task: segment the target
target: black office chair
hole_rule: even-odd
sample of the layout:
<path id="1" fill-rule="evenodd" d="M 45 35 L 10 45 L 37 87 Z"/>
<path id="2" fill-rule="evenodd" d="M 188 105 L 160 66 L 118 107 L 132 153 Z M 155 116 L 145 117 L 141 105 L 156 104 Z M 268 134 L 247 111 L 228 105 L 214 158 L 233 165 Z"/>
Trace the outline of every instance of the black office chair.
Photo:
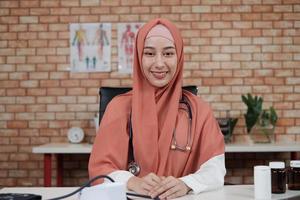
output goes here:
<path id="1" fill-rule="evenodd" d="M 113 98 L 114 97 L 120 94 L 126 93 L 127 92 L 131 90 L 133 88 L 127 87 L 101 87 L 99 90 L 100 99 L 99 108 L 99 125 L 101 121 L 105 111 L 108 104 Z M 183 89 L 189 91 L 197 96 L 198 90 L 197 86 L 184 86 Z"/>

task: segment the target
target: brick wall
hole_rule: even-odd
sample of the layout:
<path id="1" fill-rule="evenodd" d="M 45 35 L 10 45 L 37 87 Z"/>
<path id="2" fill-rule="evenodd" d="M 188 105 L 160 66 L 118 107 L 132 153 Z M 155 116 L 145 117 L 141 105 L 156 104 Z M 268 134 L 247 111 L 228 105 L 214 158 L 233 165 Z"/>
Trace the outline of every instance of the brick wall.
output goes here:
<path id="1" fill-rule="evenodd" d="M 35 186 L 43 184 L 43 156 L 30 153 L 33 146 L 49 142 L 67 142 L 66 135 L 68 129 L 73 126 L 81 126 L 87 134 L 85 142 L 92 142 L 95 134 L 92 118 L 98 110 L 98 87 L 103 86 L 131 86 L 131 76 L 117 73 L 117 33 L 116 28 L 118 22 L 144 22 L 156 17 L 162 17 L 170 19 L 179 27 L 184 38 L 185 48 L 185 59 L 184 84 L 196 84 L 199 88 L 200 97 L 211 103 L 217 117 L 225 116 L 226 110 L 230 110 L 230 115 L 240 119 L 234 133 L 234 141 L 243 141 L 246 137 L 242 113 L 246 110 L 239 96 L 248 92 L 264 96 L 266 107 L 273 105 L 277 110 L 280 118 L 276 130 L 276 141 L 300 141 L 300 0 L 126 0 L 0 0 L 0 7 L 0 186 Z M 106 22 L 112 23 L 112 73 L 69 73 L 69 23 L 79 23 Z M 289 159 L 287 154 L 228 154 L 226 162 L 228 169 L 227 180 L 237 183 L 251 183 L 252 164 L 266 162 L 266 159 Z M 87 179 L 87 156 L 74 155 L 65 157 L 65 185 L 77 185 Z M 254 161 L 243 162 L 234 162 L 237 158 Z"/>

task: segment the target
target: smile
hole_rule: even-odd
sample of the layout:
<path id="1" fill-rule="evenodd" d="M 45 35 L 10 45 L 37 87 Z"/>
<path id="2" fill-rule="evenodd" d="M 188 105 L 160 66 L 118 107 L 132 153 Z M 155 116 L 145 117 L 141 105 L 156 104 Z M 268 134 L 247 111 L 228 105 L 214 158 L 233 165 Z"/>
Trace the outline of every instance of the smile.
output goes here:
<path id="1" fill-rule="evenodd" d="M 151 71 L 151 74 L 157 79 L 161 79 L 165 78 L 168 72 L 169 71 Z"/>

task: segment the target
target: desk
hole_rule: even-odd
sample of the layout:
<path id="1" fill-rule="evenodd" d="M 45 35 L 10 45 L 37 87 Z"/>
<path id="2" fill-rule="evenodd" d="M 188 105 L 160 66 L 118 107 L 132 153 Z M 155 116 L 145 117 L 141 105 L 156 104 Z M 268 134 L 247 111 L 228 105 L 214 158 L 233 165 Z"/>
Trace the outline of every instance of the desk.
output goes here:
<path id="1" fill-rule="evenodd" d="M 55 155 L 57 162 L 57 181 L 56 185 L 58 186 L 62 186 L 63 184 L 63 154 L 90 154 L 92 147 L 92 145 L 83 143 L 82 144 L 60 143 L 48 143 L 50 144 L 40 145 L 42 146 L 33 147 L 32 151 L 33 153 L 44 154 L 44 186 L 46 187 L 50 187 L 51 185 L 52 169 L 51 171 L 52 161 L 52 154 Z"/>
<path id="2" fill-rule="evenodd" d="M 197 195 L 187 195 L 176 199 L 179 200 L 194 200 L 198 199 L 213 200 L 254 200 L 254 189 L 253 185 L 234 185 L 232 186 L 225 186 L 221 189 L 207 192 L 201 193 Z M 74 187 L 66 187 L 62 188 L 56 187 L 47 188 L 41 187 L 33 188 L 4 188 L 0 190 L 0 193 L 32 193 L 42 195 L 42 199 L 46 199 L 53 198 L 73 192 L 73 191 L 78 188 Z M 272 194 L 272 200 L 283 199 L 298 196 L 298 200 L 300 197 L 300 190 L 296 191 L 288 190 L 283 194 Z M 76 194 L 66 199 L 70 200 L 74 200 L 78 199 L 78 195 Z"/>
<path id="3" fill-rule="evenodd" d="M 32 153 L 44 154 L 44 186 L 48 187 L 51 186 L 51 157 L 53 153 L 56 157 L 57 161 L 57 186 L 62 186 L 63 180 L 62 181 L 63 173 L 63 164 L 62 160 L 63 158 L 63 154 L 89 154 L 92 148 L 92 144 L 83 144 L 85 143 L 80 144 L 60 143 L 50 143 L 46 144 L 32 148 Z M 279 143 L 273 143 L 269 144 L 226 144 L 225 148 L 225 152 L 232 153 L 236 153 L 263 152 L 291 152 L 291 159 L 296 159 L 296 152 L 300 152 L 300 143 L 289 143 L 285 144 Z"/>

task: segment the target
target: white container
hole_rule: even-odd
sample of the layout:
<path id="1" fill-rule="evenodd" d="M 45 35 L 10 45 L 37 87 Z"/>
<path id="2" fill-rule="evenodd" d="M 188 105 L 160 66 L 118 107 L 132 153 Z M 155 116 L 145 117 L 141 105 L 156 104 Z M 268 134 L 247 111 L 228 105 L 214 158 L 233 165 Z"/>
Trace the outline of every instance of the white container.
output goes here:
<path id="1" fill-rule="evenodd" d="M 260 165 L 262 166 L 255 166 L 254 169 L 254 193 L 255 199 L 260 200 L 267 200 L 271 199 L 271 170 L 269 166 L 264 166 Z"/>

